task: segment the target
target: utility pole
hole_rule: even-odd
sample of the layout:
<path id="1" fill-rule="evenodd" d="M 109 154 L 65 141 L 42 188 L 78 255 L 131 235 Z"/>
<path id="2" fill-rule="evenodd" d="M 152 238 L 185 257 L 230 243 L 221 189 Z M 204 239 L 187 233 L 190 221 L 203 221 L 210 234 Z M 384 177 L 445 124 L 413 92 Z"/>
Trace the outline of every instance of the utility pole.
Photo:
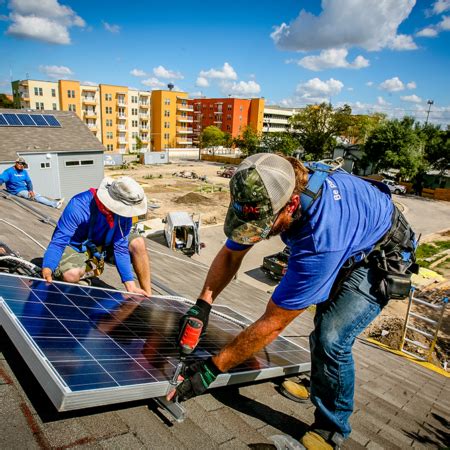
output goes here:
<path id="1" fill-rule="evenodd" d="M 429 116 L 431 108 L 431 107 L 434 103 L 434 101 L 432 100 L 428 100 L 427 103 L 429 105 L 427 113 L 426 122 L 425 120 L 425 125 L 429 124 L 428 123 Z"/>

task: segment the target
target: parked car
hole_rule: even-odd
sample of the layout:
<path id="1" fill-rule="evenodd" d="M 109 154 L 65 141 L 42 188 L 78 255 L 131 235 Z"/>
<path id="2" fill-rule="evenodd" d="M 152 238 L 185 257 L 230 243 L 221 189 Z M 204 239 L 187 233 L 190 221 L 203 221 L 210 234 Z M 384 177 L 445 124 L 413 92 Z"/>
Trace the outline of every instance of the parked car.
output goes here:
<path id="1" fill-rule="evenodd" d="M 270 255 L 263 258 L 263 263 L 261 268 L 266 275 L 273 279 L 277 281 L 283 277 L 287 270 L 287 265 L 290 253 L 290 249 L 286 246 L 282 251 L 275 254 Z"/>
<path id="2" fill-rule="evenodd" d="M 234 166 L 230 166 L 232 167 L 227 167 L 222 170 L 218 171 L 217 170 L 217 175 L 227 178 L 231 178 L 234 174 L 236 171 L 236 167 Z"/>
<path id="3" fill-rule="evenodd" d="M 383 179 L 382 182 L 383 183 L 387 185 L 391 192 L 391 193 L 398 194 L 406 194 L 406 190 L 407 191 L 406 187 L 395 183 L 394 181 L 387 179 Z"/>

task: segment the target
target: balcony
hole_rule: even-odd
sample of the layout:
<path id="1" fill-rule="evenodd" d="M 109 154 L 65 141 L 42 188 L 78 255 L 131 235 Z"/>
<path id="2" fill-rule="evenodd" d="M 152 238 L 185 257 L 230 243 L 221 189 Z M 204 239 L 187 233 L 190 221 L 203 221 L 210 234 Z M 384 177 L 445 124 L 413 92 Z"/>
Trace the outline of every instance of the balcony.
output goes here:
<path id="1" fill-rule="evenodd" d="M 177 104 L 177 110 L 180 111 L 184 111 L 193 112 L 194 110 L 193 106 L 180 104 Z"/>
<path id="2" fill-rule="evenodd" d="M 125 120 L 127 117 L 128 116 L 124 113 L 122 113 L 118 112 L 117 114 L 117 118 L 121 120 Z"/>
<path id="3" fill-rule="evenodd" d="M 118 140 L 119 144 L 127 144 L 127 139 L 124 137 L 119 137 Z"/>
<path id="4" fill-rule="evenodd" d="M 149 127 L 146 125 L 139 125 L 139 129 L 142 130 L 149 130 Z"/>
<path id="5" fill-rule="evenodd" d="M 222 119 L 217 119 L 213 121 L 215 122 L 213 123 L 222 124 Z"/>
<path id="6" fill-rule="evenodd" d="M 93 105 L 97 104 L 95 97 L 91 96 L 84 96 L 86 97 L 82 97 L 82 99 L 83 103 L 89 105 Z"/>
<path id="7" fill-rule="evenodd" d="M 139 103 L 139 107 L 142 108 L 146 109 L 150 107 L 150 104 L 148 103 Z"/>
<path id="8" fill-rule="evenodd" d="M 96 111 L 92 110 L 84 110 L 84 117 L 87 118 L 97 118 L 97 114 Z"/>
<path id="9" fill-rule="evenodd" d="M 218 110 L 218 111 L 213 112 L 216 114 L 223 114 L 223 111 L 222 110 Z"/>
<path id="10" fill-rule="evenodd" d="M 147 143 L 148 143 L 149 138 L 147 137 L 149 136 L 141 136 L 140 139 L 142 142 Z"/>
<path id="11" fill-rule="evenodd" d="M 177 133 L 180 134 L 190 134 L 194 131 L 193 130 L 192 128 L 178 127 L 177 128 Z"/>
<path id="12" fill-rule="evenodd" d="M 120 123 L 117 127 L 119 131 L 126 131 L 126 129 L 127 129 L 125 125 L 121 124 Z"/>
<path id="13" fill-rule="evenodd" d="M 184 116 L 177 116 L 177 120 L 180 122 L 188 123 L 192 123 L 193 122 L 193 118 L 192 117 Z"/>
<path id="14" fill-rule="evenodd" d="M 148 120 L 149 118 L 149 114 L 147 113 L 140 113 L 139 116 L 140 119 Z"/>
<path id="15" fill-rule="evenodd" d="M 123 100 L 118 100 L 117 102 L 118 106 L 122 107 L 126 107 L 127 105 L 127 103 Z"/>
<path id="16" fill-rule="evenodd" d="M 184 145 L 189 145 L 193 143 L 192 139 L 182 138 L 178 138 L 177 140 L 177 144 Z"/>

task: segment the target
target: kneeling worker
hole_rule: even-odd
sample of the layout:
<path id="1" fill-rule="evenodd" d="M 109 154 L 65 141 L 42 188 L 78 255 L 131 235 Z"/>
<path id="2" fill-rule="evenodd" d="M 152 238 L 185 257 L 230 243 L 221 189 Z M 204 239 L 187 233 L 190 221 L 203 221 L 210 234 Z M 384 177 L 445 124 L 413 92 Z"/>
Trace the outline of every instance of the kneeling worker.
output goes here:
<path id="1" fill-rule="evenodd" d="M 51 282 L 53 278 L 77 284 L 81 279 L 99 275 L 103 270 L 103 258 L 113 256 L 119 273 L 127 291 L 151 296 L 150 265 L 144 239 L 130 233 L 133 217 L 147 213 L 147 199 L 141 186 L 130 177 L 121 177 L 115 180 L 107 177 L 103 179 L 98 189 L 92 188 L 73 197 L 68 204 L 58 222 L 47 250 L 44 255 L 42 275 L 45 280 Z M 136 286 L 131 268 L 131 262 L 136 273 L 141 288 Z"/>
<path id="2" fill-rule="evenodd" d="M 243 161 L 230 181 L 231 202 L 223 229 L 228 239 L 213 261 L 197 304 L 188 311 L 181 322 L 195 316 L 206 326 L 212 302 L 233 278 L 245 256 L 255 243 L 279 233 L 290 251 L 287 271 L 268 302 L 265 313 L 211 359 L 190 363 L 184 373 L 185 378 L 176 391 L 181 401 L 203 393 L 218 375 L 245 361 L 276 338 L 281 331 L 310 305 L 316 304 L 314 328 L 310 336 L 311 360 L 311 399 L 315 407 L 315 422 L 300 441 L 308 449 L 336 449 L 351 432 L 349 419 L 353 410 L 354 374 L 352 347 L 356 338 L 380 312 L 391 297 L 405 297 L 409 291 L 411 272 L 414 262 L 415 236 L 403 216 L 393 204 L 387 189 L 320 163 L 307 169 L 300 161 L 271 154 L 255 154 Z"/>

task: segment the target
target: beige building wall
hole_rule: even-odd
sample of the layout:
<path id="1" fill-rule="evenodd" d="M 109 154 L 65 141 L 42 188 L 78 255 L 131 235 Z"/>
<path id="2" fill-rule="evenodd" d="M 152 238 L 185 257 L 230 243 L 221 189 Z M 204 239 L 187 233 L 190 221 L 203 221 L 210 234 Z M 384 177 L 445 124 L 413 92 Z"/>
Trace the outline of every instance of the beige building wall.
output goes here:
<path id="1" fill-rule="evenodd" d="M 60 110 L 60 99 L 58 87 L 58 83 L 54 82 L 35 80 L 20 80 L 18 81 L 12 82 L 13 95 L 15 106 L 21 109 L 52 110 Z"/>
<path id="2" fill-rule="evenodd" d="M 102 131 L 102 120 L 100 100 L 100 90 L 98 86 L 80 85 L 81 106 L 82 120 L 96 137 L 101 141 Z"/>

